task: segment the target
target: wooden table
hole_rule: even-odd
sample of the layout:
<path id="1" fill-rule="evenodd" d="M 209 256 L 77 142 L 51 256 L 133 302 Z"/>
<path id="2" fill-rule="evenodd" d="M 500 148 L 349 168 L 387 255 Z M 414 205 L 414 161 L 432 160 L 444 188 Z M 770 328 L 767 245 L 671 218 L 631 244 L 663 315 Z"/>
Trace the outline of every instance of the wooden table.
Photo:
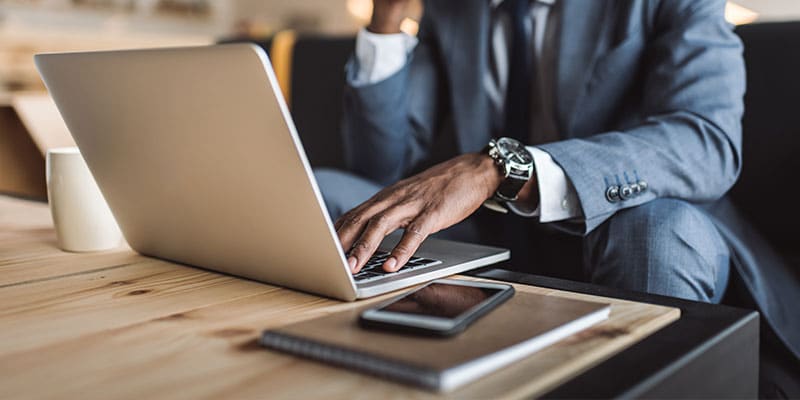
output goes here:
<path id="1" fill-rule="evenodd" d="M 47 205 L 0 196 L 0 398 L 307 398 L 329 398 L 442 397 L 437 394 L 261 349 L 256 341 L 261 330 L 365 304 L 344 303 L 138 255 L 126 248 L 100 253 L 70 254 L 58 250 Z M 598 369 L 593 367 L 635 343 L 679 318 L 679 309 L 518 284 L 516 289 L 612 303 L 612 319 L 556 344 L 523 361 L 449 394 L 455 397 L 492 398 L 538 396 L 565 387 L 564 383 Z"/>

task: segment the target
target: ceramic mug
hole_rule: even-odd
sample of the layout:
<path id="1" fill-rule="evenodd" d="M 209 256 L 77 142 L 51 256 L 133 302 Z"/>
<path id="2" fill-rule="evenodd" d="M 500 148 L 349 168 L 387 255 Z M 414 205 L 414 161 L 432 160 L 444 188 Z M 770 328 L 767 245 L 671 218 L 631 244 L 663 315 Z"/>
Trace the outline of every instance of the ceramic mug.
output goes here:
<path id="1" fill-rule="evenodd" d="M 46 179 L 49 204 L 59 244 L 62 250 L 73 252 L 84 252 L 108 250 L 120 246 L 122 242 L 122 234 L 104 198 L 77 147 L 65 147 L 48 150 L 46 160 Z"/>

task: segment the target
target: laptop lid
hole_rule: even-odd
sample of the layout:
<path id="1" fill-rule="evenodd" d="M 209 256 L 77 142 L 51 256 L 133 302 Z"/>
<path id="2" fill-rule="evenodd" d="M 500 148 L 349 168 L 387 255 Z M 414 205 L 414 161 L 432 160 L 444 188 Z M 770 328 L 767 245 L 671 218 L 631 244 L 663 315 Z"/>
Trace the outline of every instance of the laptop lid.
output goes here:
<path id="1" fill-rule="evenodd" d="M 131 247 L 141 253 L 344 300 L 355 300 L 356 289 L 305 154 L 265 53 L 253 44 L 185 48 L 81 53 L 42 54 L 35 57 L 36 65 Z"/>

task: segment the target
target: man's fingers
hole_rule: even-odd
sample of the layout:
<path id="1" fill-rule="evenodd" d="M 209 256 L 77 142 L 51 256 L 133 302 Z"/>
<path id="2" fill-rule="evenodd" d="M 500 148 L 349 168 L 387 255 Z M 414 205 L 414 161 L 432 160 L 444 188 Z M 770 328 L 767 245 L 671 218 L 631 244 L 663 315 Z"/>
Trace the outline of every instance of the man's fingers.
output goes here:
<path id="1" fill-rule="evenodd" d="M 416 218 L 420 211 L 420 207 L 418 203 L 404 203 L 397 204 L 385 211 L 377 214 L 372 217 L 355 243 L 348 257 L 348 261 L 354 273 L 360 271 L 386 236 L 401 227 L 406 225 L 411 218 Z"/>
<path id="2" fill-rule="evenodd" d="M 368 200 L 354 208 L 350 210 L 338 218 L 334 223 L 334 227 L 337 232 L 352 220 L 354 216 L 363 214 L 367 210 L 369 209 L 373 202 L 373 199 L 368 199 Z"/>
<path id="3" fill-rule="evenodd" d="M 344 226 L 349 223 L 353 216 L 357 215 L 363 212 L 363 210 L 368 203 L 362 203 L 362 204 L 340 216 L 334 223 L 334 227 L 337 232 Z"/>
<path id="4" fill-rule="evenodd" d="M 355 242 L 348 255 L 348 262 L 353 273 L 359 272 L 375 251 L 385 236 L 396 229 L 400 226 L 400 221 L 389 212 L 377 214 L 370 219 L 360 236 Z"/>
<path id="5" fill-rule="evenodd" d="M 357 240 L 361 236 L 368 225 L 376 215 L 384 211 L 388 207 L 382 203 L 365 203 L 342 217 L 342 222 L 337 230 L 337 234 L 340 240 L 343 250 L 346 252 L 355 245 Z"/>
<path id="6" fill-rule="evenodd" d="M 424 216 L 420 216 L 419 218 L 407 226 L 401 239 L 392 251 L 383 266 L 384 270 L 388 272 L 393 272 L 398 270 L 404 266 L 412 255 L 416 252 L 419 247 L 429 234 L 429 229 L 427 229 Z"/>
<path id="7" fill-rule="evenodd" d="M 336 229 L 343 249 L 346 253 L 354 244 L 355 240 L 359 237 L 369 221 L 369 215 L 365 217 L 361 212 L 352 212 L 344 215 L 340 220 L 341 222 Z"/>
<path id="8" fill-rule="evenodd" d="M 334 223 L 334 227 L 340 240 L 343 249 L 347 251 L 353 246 L 355 241 L 362 233 L 371 219 L 378 213 L 388 209 L 392 203 L 391 199 L 387 198 L 387 194 L 382 191 L 352 210 L 346 213 Z"/>

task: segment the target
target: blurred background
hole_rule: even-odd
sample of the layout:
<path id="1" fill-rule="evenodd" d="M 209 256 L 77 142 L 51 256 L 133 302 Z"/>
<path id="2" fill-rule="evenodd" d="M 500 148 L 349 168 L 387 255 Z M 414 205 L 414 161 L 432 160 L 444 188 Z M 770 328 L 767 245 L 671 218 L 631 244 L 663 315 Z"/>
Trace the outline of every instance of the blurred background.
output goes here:
<path id="1" fill-rule="evenodd" d="M 371 13 L 372 0 L 82 0 L 0 0 L 0 101 L 15 91 L 43 90 L 32 62 L 32 55 L 38 52 L 205 44 L 224 39 L 249 37 L 258 38 L 270 36 L 279 31 L 290 29 L 300 33 L 312 32 L 339 36 L 352 35 L 368 20 Z M 728 19 L 737 24 L 765 21 L 796 19 L 800 16 L 800 0 L 739 0 L 728 5 Z M 410 8 L 403 29 L 412 34 L 416 32 L 416 23 L 422 11 L 420 0 L 416 0 Z"/>
<path id="2" fill-rule="evenodd" d="M 370 17 L 372 5 L 371 0 L 79 0 L 0 0 L 0 101 L 15 91 L 43 90 L 43 87 L 33 66 L 32 57 L 35 53 L 49 51 L 149 47 L 205 44 L 232 38 L 261 38 L 270 36 L 279 31 L 290 29 L 302 33 L 309 32 L 339 36 L 353 35 Z M 418 0 L 409 8 L 409 18 L 404 24 L 404 30 L 414 34 L 421 7 Z"/>

